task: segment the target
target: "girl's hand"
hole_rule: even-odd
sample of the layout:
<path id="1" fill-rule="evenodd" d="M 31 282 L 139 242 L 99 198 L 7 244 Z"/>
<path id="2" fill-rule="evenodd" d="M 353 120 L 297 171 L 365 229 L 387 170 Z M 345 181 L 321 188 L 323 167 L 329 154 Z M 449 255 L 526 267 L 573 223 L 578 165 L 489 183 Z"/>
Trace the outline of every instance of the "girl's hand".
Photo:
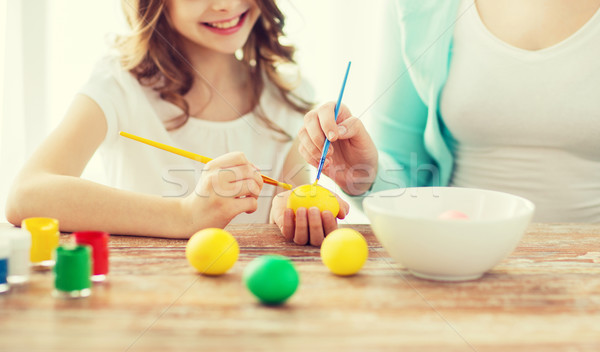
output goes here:
<path id="1" fill-rule="evenodd" d="M 304 125 L 299 133 L 299 151 L 303 158 L 313 166 L 318 167 L 326 135 L 331 142 L 323 169 L 323 173 L 332 179 L 347 193 L 353 195 L 360 195 L 370 188 L 375 179 L 377 171 L 378 155 L 375 145 L 369 135 L 361 121 L 357 118 L 352 116 L 348 108 L 342 104 L 340 108 L 336 124 L 334 113 L 335 103 L 329 102 L 305 114 Z"/>
<path id="2" fill-rule="evenodd" d="M 302 245 L 309 244 L 315 246 L 320 246 L 328 233 L 338 228 L 336 219 L 330 211 L 320 212 L 318 208 L 312 207 L 308 209 L 304 208 L 298 208 L 295 215 L 292 209 L 287 208 L 287 201 L 292 191 L 290 190 L 276 195 L 273 200 L 270 216 L 270 222 L 277 224 L 286 240 Z M 349 210 L 349 204 L 336 195 L 340 208 L 337 218 L 344 219 Z"/>
<path id="3" fill-rule="evenodd" d="M 183 201 L 184 212 L 193 231 L 208 227 L 216 227 L 223 228 L 237 215 L 241 213 L 253 213 L 257 208 L 257 200 L 263 185 L 263 180 L 257 167 L 250 163 L 242 152 L 232 152 L 214 159 L 206 165 L 203 170 L 202 177 L 193 193 L 187 196 Z"/>

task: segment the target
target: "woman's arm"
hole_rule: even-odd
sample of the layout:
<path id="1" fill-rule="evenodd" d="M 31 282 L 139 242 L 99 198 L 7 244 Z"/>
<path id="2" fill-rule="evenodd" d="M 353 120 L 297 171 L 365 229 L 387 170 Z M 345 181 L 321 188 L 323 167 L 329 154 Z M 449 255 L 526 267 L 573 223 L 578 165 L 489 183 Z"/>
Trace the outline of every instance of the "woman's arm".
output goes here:
<path id="1" fill-rule="evenodd" d="M 381 29 L 381 47 L 376 51 L 381 64 L 377 70 L 376 81 L 373 106 L 365 123 L 379 151 L 379 168 L 373 190 L 400 188 L 426 184 L 427 172 L 419 172 L 419 165 L 431 164 L 432 160 L 425 148 L 424 141 L 424 133 L 427 121 L 428 110 L 415 89 L 411 75 L 410 68 L 406 63 L 403 53 L 403 37 L 410 36 L 417 38 L 422 33 L 402 33 L 400 23 L 403 19 L 398 10 L 393 4 L 389 4 L 382 18 Z"/>

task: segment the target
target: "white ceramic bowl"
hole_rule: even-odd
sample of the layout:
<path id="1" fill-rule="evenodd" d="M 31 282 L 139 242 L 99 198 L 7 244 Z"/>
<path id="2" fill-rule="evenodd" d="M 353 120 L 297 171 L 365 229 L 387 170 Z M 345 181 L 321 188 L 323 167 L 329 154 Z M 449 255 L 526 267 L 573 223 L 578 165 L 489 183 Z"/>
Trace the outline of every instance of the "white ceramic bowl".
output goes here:
<path id="1" fill-rule="evenodd" d="M 375 193 L 366 197 L 363 202 L 364 209 L 377 238 L 392 257 L 416 276 L 433 280 L 460 281 L 477 279 L 512 252 L 522 237 L 533 215 L 535 207 L 528 199 L 505 193 L 478 189 L 451 187 L 418 187 L 414 188 L 395 189 Z M 439 219 L 440 214 L 450 210 L 459 211 L 467 215 L 469 219 Z"/>

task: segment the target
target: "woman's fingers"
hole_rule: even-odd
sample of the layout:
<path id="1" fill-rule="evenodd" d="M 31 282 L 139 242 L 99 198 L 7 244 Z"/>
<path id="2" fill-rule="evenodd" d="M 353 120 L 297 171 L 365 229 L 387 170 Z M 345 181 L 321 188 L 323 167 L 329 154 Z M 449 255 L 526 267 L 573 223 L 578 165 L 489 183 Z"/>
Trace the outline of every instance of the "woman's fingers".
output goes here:
<path id="1" fill-rule="evenodd" d="M 286 241 L 292 241 L 294 233 L 294 215 L 293 210 L 286 207 L 287 200 L 292 191 L 286 191 L 275 195 L 273 199 L 270 214 L 270 222 L 276 224 L 280 230 Z"/>
<path id="2" fill-rule="evenodd" d="M 312 207 L 308 209 L 308 218 L 309 228 L 310 244 L 314 246 L 320 246 L 324 238 L 323 225 L 321 219 L 321 214 L 320 210 L 316 207 Z"/>
<path id="3" fill-rule="evenodd" d="M 294 238 L 295 233 L 294 212 L 292 209 L 285 209 L 283 216 L 282 232 L 284 236 L 284 238 L 288 241 L 292 241 Z"/>
<path id="4" fill-rule="evenodd" d="M 318 154 L 311 153 L 305 149 L 303 145 L 299 145 L 298 147 L 298 151 L 300 155 L 306 162 L 315 167 L 318 167 L 321 157 L 320 151 Z M 331 158 L 329 155 L 333 153 L 333 148 L 331 145 L 330 147 L 327 154 L 328 155 L 324 163 L 324 170 L 331 162 Z"/>
<path id="5" fill-rule="evenodd" d="M 325 236 L 337 229 L 337 223 L 336 219 L 330 211 L 324 211 L 321 216 L 322 216 L 323 231 L 324 231 Z"/>
<path id="6" fill-rule="evenodd" d="M 328 108 L 329 103 L 328 103 L 316 110 L 311 111 L 304 116 L 304 125 L 300 133 L 305 135 L 303 142 L 308 151 L 317 153 L 320 157 L 325 141 L 325 133 L 323 127 L 323 121 L 330 121 L 335 129 L 336 122 L 333 118 L 333 111 Z M 324 114 L 327 116 L 323 117 L 319 114 Z"/>
<path id="7" fill-rule="evenodd" d="M 337 123 L 335 117 L 335 102 L 328 102 L 318 108 L 307 113 L 304 118 L 304 125 L 299 133 L 300 144 L 298 148 L 302 157 L 312 165 L 317 166 L 320 160 L 326 137 L 332 142 L 336 141 L 340 136 L 340 129 L 337 124 L 351 118 L 351 114 L 349 110 L 346 106 L 342 105 L 338 114 Z M 334 152 L 334 147 L 330 144 L 327 155 L 329 160 Z M 342 135 L 347 134 L 347 125 L 341 128 Z"/>
<path id="8" fill-rule="evenodd" d="M 347 215 L 349 211 L 350 205 L 346 201 L 341 198 L 336 194 L 336 198 L 339 204 L 339 211 L 337 215 L 337 218 L 342 219 L 344 219 Z"/>
<path id="9" fill-rule="evenodd" d="M 346 106 L 342 104 L 338 112 L 337 120 L 336 122 L 335 109 L 335 103 L 329 102 L 324 104 L 317 109 L 317 115 L 319 122 L 320 128 L 324 136 L 332 142 L 338 139 L 339 135 L 338 128 L 338 124 L 344 121 L 352 115 L 349 110 Z"/>
<path id="10" fill-rule="evenodd" d="M 356 136 L 363 137 L 369 136 L 367 135 L 365 126 L 360 119 L 356 117 L 348 117 L 345 121 L 341 122 L 338 126 L 338 138 L 345 139 L 349 139 Z M 364 133 L 367 136 L 363 136 Z"/>
<path id="11" fill-rule="evenodd" d="M 298 150 L 301 156 L 308 162 L 312 165 L 318 164 L 321 153 L 321 147 L 317 147 L 312 141 L 308 135 L 308 132 L 303 128 L 300 132 L 298 136 L 299 141 Z"/>
<path id="12" fill-rule="evenodd" d="M 319 110 L 313 110 L 306 114 L 304 118 L 304 128 L 313 145 L 320 150 L 325 142 L 325 136 L 324 132 L 321 127 L 320 123 Z"/>
<path id="13" fill-rule="evenodd" d="M 307 208 L 299 208 L 296 210 L 295 219 L 294 242 L 299 245 L 306 245 L 308 242 L 308 223 Z"/>
<path id="14" fill-rule="evenodd" d="M 297 208 L 295 218 L 292 209 L 287 209 L 283 217 L 283 224 L 279 226 L 286 240 L 290 240 L 299 245 L 304 245 L 308 244 L 319 247 L 322 243 L 327 234 L 338 228 L 336 219 L 330 211 L 321 212 L 317 207 L 312 207 L 308 209 L 304 208 Z"/>
<path id="15" fill-rule="evenodd" d="M 292 209 L 285 209 L 283 212 L 273 219 L 274 223 L 278 226 L 285 240 L 290 242 L 294 239 L 295 227 L 294 217 L 294 213 Z"/>

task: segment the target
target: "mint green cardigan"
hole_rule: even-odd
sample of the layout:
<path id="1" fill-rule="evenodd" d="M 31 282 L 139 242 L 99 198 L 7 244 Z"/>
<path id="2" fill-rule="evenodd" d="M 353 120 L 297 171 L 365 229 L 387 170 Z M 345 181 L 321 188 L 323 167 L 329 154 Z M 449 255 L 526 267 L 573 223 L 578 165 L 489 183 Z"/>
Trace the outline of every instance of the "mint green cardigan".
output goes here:
<path id="1" fill-rule="evenodd" d="M 459 0 L 396 0 L 384 15 L 382 41 L 386 47 L 380 53 L 381 65 L 378 69 L 378 82 L 375 94 L 378 98 L 373 105 L 367 127 L 379 151 L 379 169 L 372 191 L 387 189 L 420 186 L 444 186 L 448 184 L 452 173 L 453 159 L 451 148 L 453 140 L 443 123 L 439 110 L 440 93 L 447 79 L 451 53 L 454 24 L 457 19 Z"/>

